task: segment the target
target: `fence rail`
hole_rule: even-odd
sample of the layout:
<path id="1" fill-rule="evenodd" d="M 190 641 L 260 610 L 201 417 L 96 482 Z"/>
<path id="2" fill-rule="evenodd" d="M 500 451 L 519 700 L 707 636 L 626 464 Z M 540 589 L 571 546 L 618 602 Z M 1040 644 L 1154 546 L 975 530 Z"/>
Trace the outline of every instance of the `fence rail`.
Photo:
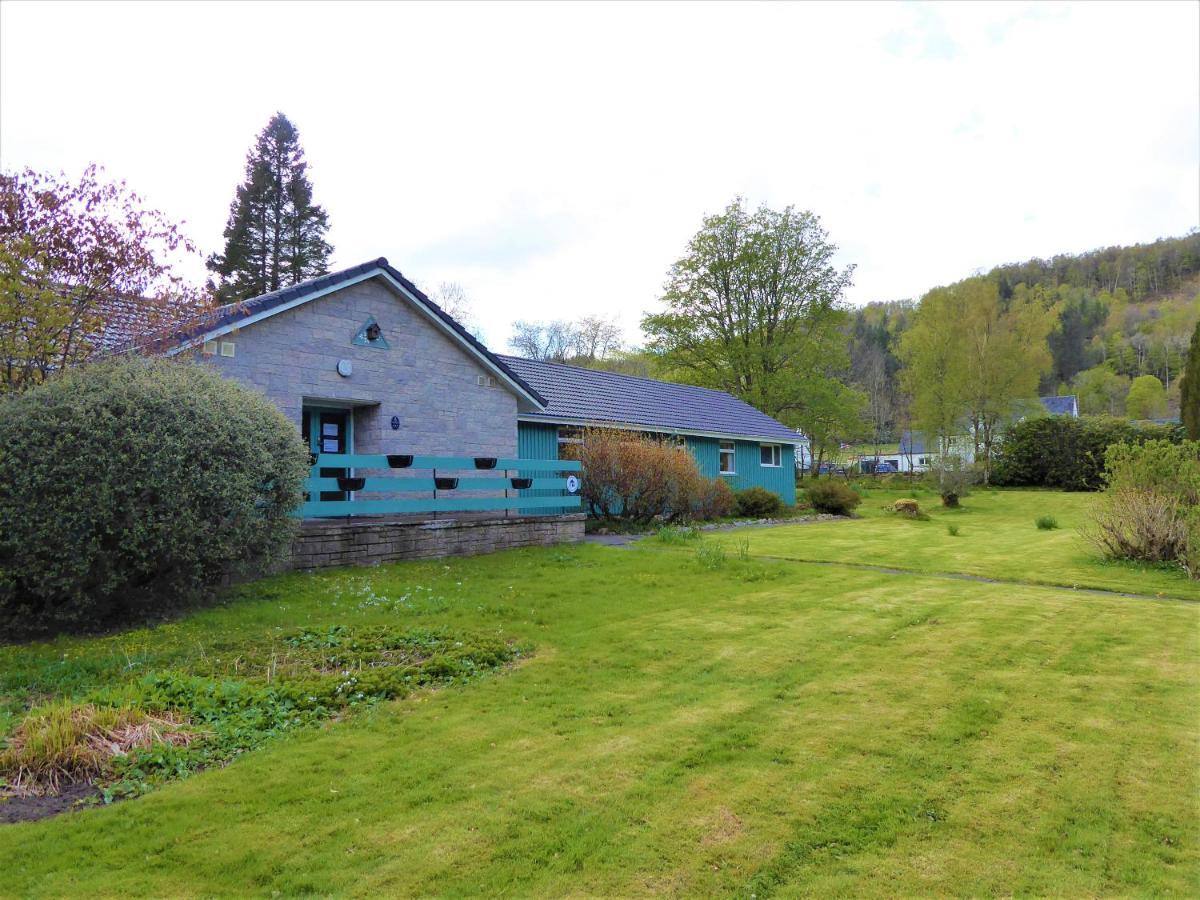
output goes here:
<path id="1" fill-rule="evenodd" d="M 450 512 L 579 510 L 579 474 L 583 471 L 579 461 L 514 458 L 352 454 L 321 454 L 312 454 L 312 473 L 304 484 L 306 499 L 296 514 L 305 518 Z M 392 476 L 373 474 L 357 474 L 358 470 L 418 472 L 411 475 Z M 545 496 L 547 490 L 562 492 L 560 496 Z M 538 491 L 540 496 L 528 496 L 525 491 Z M 463 493 L 486 494 L 466 497 Z M 384 498 L 363 495 L 391 495 Z"/>

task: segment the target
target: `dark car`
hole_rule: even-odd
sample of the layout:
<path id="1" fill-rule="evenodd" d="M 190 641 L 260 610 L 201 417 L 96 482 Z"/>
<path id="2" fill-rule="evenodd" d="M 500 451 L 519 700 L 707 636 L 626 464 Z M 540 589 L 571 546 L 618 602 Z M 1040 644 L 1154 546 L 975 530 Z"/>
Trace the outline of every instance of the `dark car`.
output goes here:
<path id="1" fill-rule="evenodd" d="M 884 461 L 877 464 L 874 469 L 875 474 L 894 474 L 898 473 L 898 468 L 888 461 Z"/>

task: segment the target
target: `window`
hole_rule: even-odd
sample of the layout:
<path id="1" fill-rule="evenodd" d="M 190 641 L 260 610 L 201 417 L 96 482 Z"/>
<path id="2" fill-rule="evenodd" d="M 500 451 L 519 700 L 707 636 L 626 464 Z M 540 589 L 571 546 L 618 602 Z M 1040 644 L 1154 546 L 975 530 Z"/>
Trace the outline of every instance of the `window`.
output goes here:
<path id="1" fill-rule="evenodd" d="M 760 465 L 766 467 L 781 467 L 781 449 L 780 445 L 761 444 L 760 447 Z"/>
<path id="2" fill-rule="evenodd" d="M 720 469 L 720 474 L 729 475 L 735 474 L 735 446 L 733 441 L 721 441 L 719 445 Z"/>
<path id="3" fill-rule="evenodd" d="M 206 341 L 203 345 L 203 355 L 217 355 L 217 343 L 214 341 Z"/>

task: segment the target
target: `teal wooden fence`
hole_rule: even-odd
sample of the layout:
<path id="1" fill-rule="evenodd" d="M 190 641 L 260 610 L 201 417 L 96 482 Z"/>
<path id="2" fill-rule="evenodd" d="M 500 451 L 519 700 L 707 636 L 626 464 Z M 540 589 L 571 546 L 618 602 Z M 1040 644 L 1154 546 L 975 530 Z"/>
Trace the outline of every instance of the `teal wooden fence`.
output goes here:
<path id="1" fill-rule="evenodd" d="M 574 512 L 580 510 L 579 479 L 582 468 L 578 461 L 551 459 L 345 454 L 313 454 L 311 475 L 304 483 L 307 498 L 296 514 L 305 518 L 368 515 L 410 514 L 427 512 L 538 511 Z M 339 493 L 343 499 L 319 499 L 322 494 Z M 328 470 L 340 470 L 346 474 L 332 478 Z"/>

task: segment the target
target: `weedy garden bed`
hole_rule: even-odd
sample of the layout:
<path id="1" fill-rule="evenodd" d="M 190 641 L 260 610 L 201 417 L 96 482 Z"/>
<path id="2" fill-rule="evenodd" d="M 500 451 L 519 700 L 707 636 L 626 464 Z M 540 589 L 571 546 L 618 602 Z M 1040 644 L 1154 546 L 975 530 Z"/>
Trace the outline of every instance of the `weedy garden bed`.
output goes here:
<path id="1" fill-rule="evenodd" d="M 404 696 L 418 688 L 468 680 L 516 660 L 522 650 L 499 639 L 443 630 L 332 626 L 323 630 L 303 629 L 274 640 L 211 646 L 183 668 L 157 671 L 74 698 L 56 698 L 29 711 L 0 747 L 0 821 L 19 821 L 56 814 L 84 803 L 105 803 L 141 795 L 156 786 L 210 766 L 220 765 L 282 733 L 316 724 L 350 708 Z"/>

